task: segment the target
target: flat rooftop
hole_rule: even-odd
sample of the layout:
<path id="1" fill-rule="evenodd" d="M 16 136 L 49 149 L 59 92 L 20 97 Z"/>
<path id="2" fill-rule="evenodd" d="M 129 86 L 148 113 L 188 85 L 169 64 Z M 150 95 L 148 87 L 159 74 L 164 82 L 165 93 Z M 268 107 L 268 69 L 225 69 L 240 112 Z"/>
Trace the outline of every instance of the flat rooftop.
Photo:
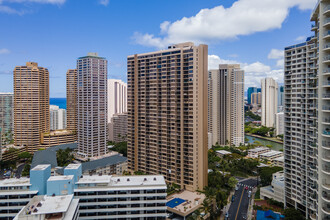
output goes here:
<path id="1" fill-rule="evenodd" d="M 0 187 L 17 186 L 28 186 L 32 185 L 30 183 L 30 179 L 28 178 L 22 177 L 24 178 L 13 178 L 5 179 L 0 181 Z"/>
<path id="2" fill-rule="evenodd" d="M 64 168 L 66 169 L 77 169 L 82 165 L 80 164 L 70 164 L 66 167 Z"/>
<path id="3" fill-rule="evenodd" d="M 73 195 L 68 195 L 64 196 L 36 196 L 23 208 L 19 214 L 22 218 L 24 216 L 35 215 L 44 215 L 48 214 L 65 213 L 69 210 L 71 203 L 73 200 Z M 72 204 L 76 206 L 78 205 L 77 201 L 76 203 L 72 203 Z M 61 219 L 63 218 L 58 218 Z"/>
<path id="4" fill-rule="evenodd" d="M 255 152 L 255 153 L 266 150 L 271 150 L 269 148 L 265 147 L 259 147 L 252 149 L 248 150 L 248 152 Z"/>
<path id="5" fill-rule="evenodd" d="M 193 212 L 199 208 L 206 197 L 204 194 L 197 192 L 193 192 L 185 190 L 184 191 L 170 195 L 166 198 L 167 202 L 166 204 L 168 208 L 168 211 L 175 213 L 181 216 L 186 216 Z"/>
<path id="6" fill-rule="evenodd" d="M 266 157 L 270 157 L 278 155 L 283 155 L 283 152 L 271 150 L 271 151 L 261 154 L 258 156 Z"/>
<path id="7" fill-rule="evenodd" d="M 284 156 L 280 156 L 282 157 L 275 158 L 274 161 L 284 162 Z"/>
<path id="8" fill-rule="evenodd" d="M 68 180 L 73 180 L 74 176 L 72 175 L 65 175 L 61 176 L 54 176 L 48 177 L 50 178 L 46 181 L 53 181 Z"/>
<path id="9" fill-rule="evenodd" d="M 224 150 L 219 150 L 215 152 L 223 155 L 231 154 L 231 152 Z"/>
<path id="10" fill-rule="evenodd" d="M 49 167 L 51 166 L 48 164 L 41 164 L 36 166 L 31 170 L 44 170 L 48 168 Z"/>

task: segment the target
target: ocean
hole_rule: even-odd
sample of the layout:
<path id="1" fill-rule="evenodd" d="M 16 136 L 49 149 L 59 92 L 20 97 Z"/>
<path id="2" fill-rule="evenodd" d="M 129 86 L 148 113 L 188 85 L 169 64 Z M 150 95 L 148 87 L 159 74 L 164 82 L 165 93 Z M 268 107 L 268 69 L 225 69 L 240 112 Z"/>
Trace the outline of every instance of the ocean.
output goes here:
<path id="1" fill-rule="evenodd" d="M 56 105 L 60 107 L 58 108 L 65 109 L 66 109 L 66 98 L 50 98 L 50 105 Z"/>

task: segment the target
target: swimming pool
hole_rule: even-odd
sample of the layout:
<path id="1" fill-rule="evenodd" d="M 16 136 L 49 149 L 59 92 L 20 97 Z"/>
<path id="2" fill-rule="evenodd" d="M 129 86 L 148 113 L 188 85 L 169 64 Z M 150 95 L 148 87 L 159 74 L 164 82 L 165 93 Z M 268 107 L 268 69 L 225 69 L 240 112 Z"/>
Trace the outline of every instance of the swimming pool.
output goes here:
<path id="1" fill-rule="evenodd" d="M 184 202 L 186 201 L 180 198 L 175 198 L 171 200 L 166 203 L 166 207 L 167 206 L 171 208 L 173 208 L 183 203 Z"/>

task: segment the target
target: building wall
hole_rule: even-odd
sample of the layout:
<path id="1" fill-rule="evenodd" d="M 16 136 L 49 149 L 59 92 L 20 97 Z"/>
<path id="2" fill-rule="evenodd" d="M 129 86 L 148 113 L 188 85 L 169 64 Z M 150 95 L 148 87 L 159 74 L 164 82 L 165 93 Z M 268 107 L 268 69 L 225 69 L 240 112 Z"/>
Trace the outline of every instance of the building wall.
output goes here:
<path id="1" fill-rule="evenodd" d="M 78 58 L 77 63 L 78 94 L 78 154 L 84 158 L 104 155 L 106 152 L 107 128 L 107 60 L 93 53 L 89 53 L 88 56 Z"/>
<path id="2" fill-rule="evenodd" d="M 138 170 L 150 174 L 159 174 L 164 175 L 167 182 L 175 182 L 180 186 L 191 190 L 202 189 L 207 185 L 207 57 L 208 45 L 193 46 L 193 43 L 184 43 L 171 46 L 166 50 L 149 53 L 132 55 L 127 57 L 128 80 L 128 169 L 132 171 Z"/>
<path id="3" fill-rule="evenodd" d="M 78 115 L 77 108 L 78 110 L 78 105 L 77 100 L 78 102 L 77 89 L 77 70 L 75 69 L 69 69 L 66 74 L 66 80 L 67 86 L 66 84 L 66 89 L 67 95 L 66 93 L 67 101 L 67 121 L 67 129 L 73 131 L 77 132 L 77 125 Z"/>
<path id="4" fill-rule="evenodd" d="M 40 135 L 44 132 L 49 132 L 50 128 L 49 99 L 49 74 L 48 69 L 42 67 L 38 67 L 38 63 L 28 62 L 27 61 L 26 66 L 17 66 L 14 70 L 14 129 L 15 145 L 23 145 L 27 146 L 29 151 L 32 152 L 37 150 L 40 143 Z"/>
<path id="5" fill-rule="evenodd" d="M 276 135 L 284 134 L 284 112 L 279 112 L 281 113 L 276 113 Z"/>
<path id="6" fill-rule="evenodd" d="M 252 95 L 253 93 L 257 93 L 257 87 L 249 87 L 247 91 L 247 102 L 248 104 L 252 104 Z"/>
<path id="7" fill-rule="evenodd" d="M 251 104 L 254 105 L 260 105 L 261 103 L 261 94 L 260 92 L 258 93 L 252 93 L 251 96 Z"/>
<path id="8" fill-rule="evenodd" d="M 107 80 L 108 92 L 108 123 L 111 123 L 111 120 L 114 114 L 119 114 L 127 112 L 127 84 L 120 80 L 114 79 L 109 79 Z"/>
<path id="9" fill-rule="evenodd" d="M 268 127 L 275 127 L 275 114 L 277 113 L 278 99 L 278 85 L 276 81 L 274 79 L 270 78 L 266 78 L 261 80 L 261 90 L 262 88 L 261 97 L 262 95 L 261 108 L 262 114 L 261 121 L 262 125 Z"/>
<path id="10" fill-rule="evenodd" d="M 0 134 L 2 142 L 0 142 L 0 144 L 6 145 L 13 137 L 13 104 L 13 93 L 0 93 L 0 127 L 1 131 Z"/>
<path id="11" fill-rule="evenodd" d="M 112 118 L 111 117 L 111 121 L 108 125 L 108 140 L 111 141 L 118 142 L 127 141 L 127 111 L 126 113 L 118 114 L 114 114 Z"/>
<path id="12" fill-rule="evenodd" d="M 318 184 L 317 177 L 321 172 L 317 172 L 317 154 L 320 155 L 317 148 L 318 138 L 317 133 L 318 129 L 317 120 L 317 116 L 318 94 L 317 71 L 315 55 L 317 53 L 317 49 L 315 40 L 309 40 L 306 42 L 291 46 L 285 48 L 284 95 L 285 93 L 284 108 L 284 151 L 285 165 L 284 169 L 285 173 L 285 202 L 286 206 L 292 206 L 302 211 L 306 214 L 306 218 L 310 218 L 317 219 L 316 216 L 317 205 L 316 198 Z M 319 147 L 323 146 L 321 141 Z M 321 135 L 322 130 L 318 131 Z M 318 104 L 321 108 L 322 104 Z"/>
<path id="13" fill-rule="evenodd" d="M 208 123 L 209 132 L 212 132 L 213 145 L 217 142 L 221 145 L 231 144 L 232 145 L 239 146 L 240 143 L 244 143 L 244 71 L 240 70 L 240 65 L 237 64 L 233 65 L 220 65 L 218 70 L 209 70 L 209 86 L 208 90 L 209 92 L 208 96 L 209 100 Z"/>
<path id="14" fill-rule="evenodd" d="M 76 135 L 73 131 L 67 130 L 56 130 L 58 131 L 54 131 L 46 133 L 42 133 L 41 136 L 41 143 L 40 147 L 42 148 L 46 148 L 63 144 L 72 143 L 76 142 Z"/>

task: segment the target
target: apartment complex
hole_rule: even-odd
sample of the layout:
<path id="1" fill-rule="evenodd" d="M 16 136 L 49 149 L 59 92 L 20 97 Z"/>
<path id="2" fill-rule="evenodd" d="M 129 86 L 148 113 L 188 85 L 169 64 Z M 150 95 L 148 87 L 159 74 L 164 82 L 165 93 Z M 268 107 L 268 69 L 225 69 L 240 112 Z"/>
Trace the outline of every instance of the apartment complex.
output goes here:
<path id="1" fill-rule="evenodd" d="M 66 74 L 66 97 L 67 105 L 66 109 L 67 113 L 67 120 L 66 118 L 67 129 L 72 131 L 76 133 L 77 131 L 77 121 L 78 115 L 77 108 L 78 110 L 77 95 L 77 70 L 75 69 L 69 69 Z"/>
<path id="2" fill-rule="evenodd" d="M 278 112 L 280 113 L 276 113 L 276 127 L 275 132 L 276 136 L 279 135 L 283 135 L 284 133 L 284 112 Z"/>
<path id="3" fill-rule="evenodd" d="M 294 207 L 302 211 L 306 214 L 306 218 L 317 219 L 324 219 L 321 212 L 318 212 L 318 204 L 317 199 L 321 204 L 321 199 L 316 197 L 320 195 L 317 188 L 322 189 L 322 181 L 318 183 L 318 177 L 322 176 L 323 172 L 318 171 L 318 162 L 317 155 L 320 155 L 320 161 L 322 156 L 321 152 L 317 152 L 324 147 L 328 146 L 321 143 L 318 134 L 323 137 L 322 123 L 320 123 L 321 130 L 319 129 L 317 121 L 322 122 L 323 116 L 318 118 L 318 113 L 323 114 L 323 104 L 318 96 L 322 96 L 322 90 L 320 95 L 318 89 L 324 90 L 322 85 L 318 85 L 318 79 L 321 71 L 318 71 L 317 62 L 317 42 L 315 36 L 303 43 L 291 46 L 285 48 L 285 64 L 284 87 L 285 91 L 284 104 L 284 153 L 285 165 L 284 169 L 285 175 L 285 205 Z M 322 59 L 318 62 L 323 63 Z"/>
<path id="4" fill-rule="evenodd" d="M 240 64 L 223 64 L 219 65 L 219 69 L 209 71 L 208 95 L 209 103 L 208 128 L 208 132 L 212 133 L 212 142 L 213 146 L 217 142 L 221 145 L 226 145 L 228 144 L 238 146 L 242 143 L 244 143 L 244 71 L 240 69 Z"/>
<path id="5" fill-rule="evenodd" d="M 30 152 L 36 151 L 40 143 L 41 133 L 49 131 L 50 127 L 49 100 L 49 74 L 48 69 L 42 67 L 38 67 L 38 64 L 33 62 L 27 62 L 25 66 L 17 66 L 14 70 L 14 129 L 15 145 L 23 145 L 27 147 Z"/>
<path id="6" fill-rule="evenodd" d="M 77 99 L 78 107 L 77 111 L 78 117 L 78 155 L 83 158 L 99 156 L 106 154 L 107 126 L 107 61 L 105 58 L 99 57 L 97 53 L 88 53 L 87 56 L 78 58 L 77 63 Z"/>
<path id="7" fill-rule="evenodd" d="M 56 211 L 62 215 L 75 217 L 79 213 L 79 219 L 141 219 L 166 219 L 166 184 L 162 176 L 121 176 L 99 175 L 82 175 L 82 168 L 81 164 L 71 164 L 64 169 L 64 175 L 51 176 L 51 169 L 50 165 L 39 165 L 33 168 L 30 172 L 30 178 L 12 179 L 0 180 L 0 216 L 3 219 L 11 219 L 15 216 L 19 217 L 23 217 L 30 211 L 35 212 L 38 216 L 47 213 L 53 215 Z M 57 209 L 48 205 L 57 204 Z M 59 204 L 58 200 L 63 200 Z"/>
<path id="8" fill-rule="evenodd" d="M 111 120 L 114 114 L 119 114 L 127 112 L 127 84 L 120 80 L 114 79 L 109 79 L 107 80 L 108 92 L 108 123 L 111 123 Z"/>
<path id="9" fill-rule="evenodd" d="M 1 129 L 0 133 L 1 139 L 0 144 L 1 146 L 1 142 L 4 145 L 8 144 L 12 139 L 13 137 L 13 104 L 13 93 L 0 93 L 0 129 Z"/>
<path id="10" fill-rule="evenodd" d="M 128 56 L 127 60 L 128 82 L 128 169 L 132 171 L 141 171 L 148 174 L 163 174 L 167 182 L 173 182 L 184 188 L 190 190 L 203 189 L 207 184 L 207 136 L 207 67 L 208 45 L 202 45 L 196 46 L 192 43 L 183 43 L 170 46 L 165 50 Z"/>
<path id="11" fill-rule="evenodd" d="M 261 105 L 261 94 L 260 92 L 258 93 L 252 93 L 251 98 L 251 104 L 254 105 Z"/>
<path id="12" fill-rule="evenodd" d="M 275 127 L 275 114 L 277 113 L 278 107 L 278 85 L 276 81 L 274 79 L 270 78 L 265 78 L 261 80 L 261 97 L 262 95 L 261 104 L 261 123 L 263 126 L 270 127 Z"/>
<path id="13" fill-rule="evenodd" d="M 257 87 L 249 87 L 247 90 L 247 102 L 248 104 L 252 104 L 252 95 L 253 93 L 257 93 Z"/>
<path id="14" fill-rule="evenodd" d="M 66 110 L 64 109 L 60 109 L 59 106 L 54 105 L 50 105 L 50 130 L 61 130 L 65 129 L 67 125 L 66 126 L 67 117 Z"/>
<path id="15" fill-rule="evenodd" d="M 126 141 L 127 139 L 127 113 L 123 113 L 119 114 L 114 114 L 109 124 L 108 125 L 108 140 L 110 141 L 119 142 Z"/>

